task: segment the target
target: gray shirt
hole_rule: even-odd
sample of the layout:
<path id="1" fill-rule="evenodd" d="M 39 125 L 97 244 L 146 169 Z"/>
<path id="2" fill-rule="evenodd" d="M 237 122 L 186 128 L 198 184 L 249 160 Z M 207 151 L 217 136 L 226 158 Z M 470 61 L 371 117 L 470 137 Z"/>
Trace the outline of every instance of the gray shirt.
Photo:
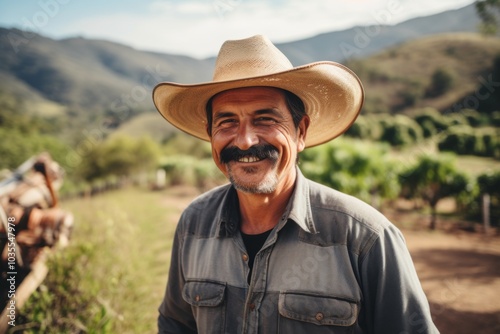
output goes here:
<path id="1" fill-rule="evenodd" d="M 166 293 L 159 310 L 159 333 L 288 333 L 378 333 L 382 334 L 427 333 L 439 333 L 432 321 L 427 300 L 424 294 L 402 235 L 398 229 L 376 210 L 360 200 L 308 180 L 298 171 L 295 189 L 286 211 L 255 258 L 251 278 L 248 283 L 248 257 L 239 229 L 239 210 L 237 194 L 231 185 L 222 186 L 200 196 L 183 212 L 175 234 Z"/>

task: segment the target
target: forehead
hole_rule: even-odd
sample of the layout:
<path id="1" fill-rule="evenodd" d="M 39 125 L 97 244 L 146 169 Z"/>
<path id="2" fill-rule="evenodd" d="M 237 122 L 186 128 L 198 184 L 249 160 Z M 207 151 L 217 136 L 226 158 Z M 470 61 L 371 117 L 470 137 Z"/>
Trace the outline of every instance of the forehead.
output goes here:
<path id="1" fill-rule="evenodd" d="M 221 92 L 214 96 L 212 100 L 212 106 L 214 111 L 216 111 L 221 107 L 232 105 L 257 104 L 269 104 L 269 107 L 277 107 L 285 105 L 285 93 L 280 89 L 272 87 L 245 87 L 241 88 L 233 89 Z"/>

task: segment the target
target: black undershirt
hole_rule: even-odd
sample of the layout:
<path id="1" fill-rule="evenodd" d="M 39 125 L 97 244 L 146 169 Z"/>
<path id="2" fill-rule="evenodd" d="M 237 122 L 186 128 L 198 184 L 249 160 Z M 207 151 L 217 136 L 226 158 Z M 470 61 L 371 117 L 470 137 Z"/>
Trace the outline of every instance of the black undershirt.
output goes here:
<path id="1" fill-rule="evenodd" d="M 255 257 L 264 244 L 272 230 L 270 230 L 260 234 L 246 234 L 241 231 L 241 235 L 249 257 L 248 263 L 250 270 L 247 281 L 250 282 L 253 265 Z"/>

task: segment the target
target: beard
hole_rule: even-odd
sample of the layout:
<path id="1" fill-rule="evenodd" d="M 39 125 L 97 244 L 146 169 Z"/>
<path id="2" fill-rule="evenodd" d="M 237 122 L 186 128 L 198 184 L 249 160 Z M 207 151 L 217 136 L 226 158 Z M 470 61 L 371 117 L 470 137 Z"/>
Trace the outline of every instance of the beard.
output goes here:
<path id="1" fill-rule="evenodd" d="M 268 194 L 273 192 L 276 190 L 279 180 L 276 168 L 279 156 L 279 152 L 273 145 L 259 145 L 251 147 L 247 150 L 241 150 L 236 147 L 230 147 L 226 148 L 221 151 L 221 163 L 226 165 L 230 182 L 236 189 L 244 192 L 256 194 Z M 268 159 L 271 163 L 271 169 L 263 178 L 257 181 L 245 181 L 243 177 L 237 177 L 232 167 L 232 163 L 240 161 L 243 158 L 257 159 L 259 160 Z M 243 173 L 250 177 L 260 170 L 256 167 L 251 166 L 241 167 L 240 168 Z"/>

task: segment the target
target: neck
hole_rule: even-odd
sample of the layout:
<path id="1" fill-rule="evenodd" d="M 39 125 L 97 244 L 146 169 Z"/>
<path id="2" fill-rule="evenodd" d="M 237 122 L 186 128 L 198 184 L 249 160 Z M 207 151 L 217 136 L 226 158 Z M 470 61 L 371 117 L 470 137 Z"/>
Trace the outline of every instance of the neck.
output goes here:
<path id="1" fill-rule="evenodd" d="M 284 213 L 289 200 L 293 192 L 295 183 L 295 178 L 292 183 L 270 194 L 255 194 L 238 191 L 238 196 L 240 208 L 241 222 L 241 231 L 246 234 L 259 234 L 267 231 L 275 227 Z"/>

